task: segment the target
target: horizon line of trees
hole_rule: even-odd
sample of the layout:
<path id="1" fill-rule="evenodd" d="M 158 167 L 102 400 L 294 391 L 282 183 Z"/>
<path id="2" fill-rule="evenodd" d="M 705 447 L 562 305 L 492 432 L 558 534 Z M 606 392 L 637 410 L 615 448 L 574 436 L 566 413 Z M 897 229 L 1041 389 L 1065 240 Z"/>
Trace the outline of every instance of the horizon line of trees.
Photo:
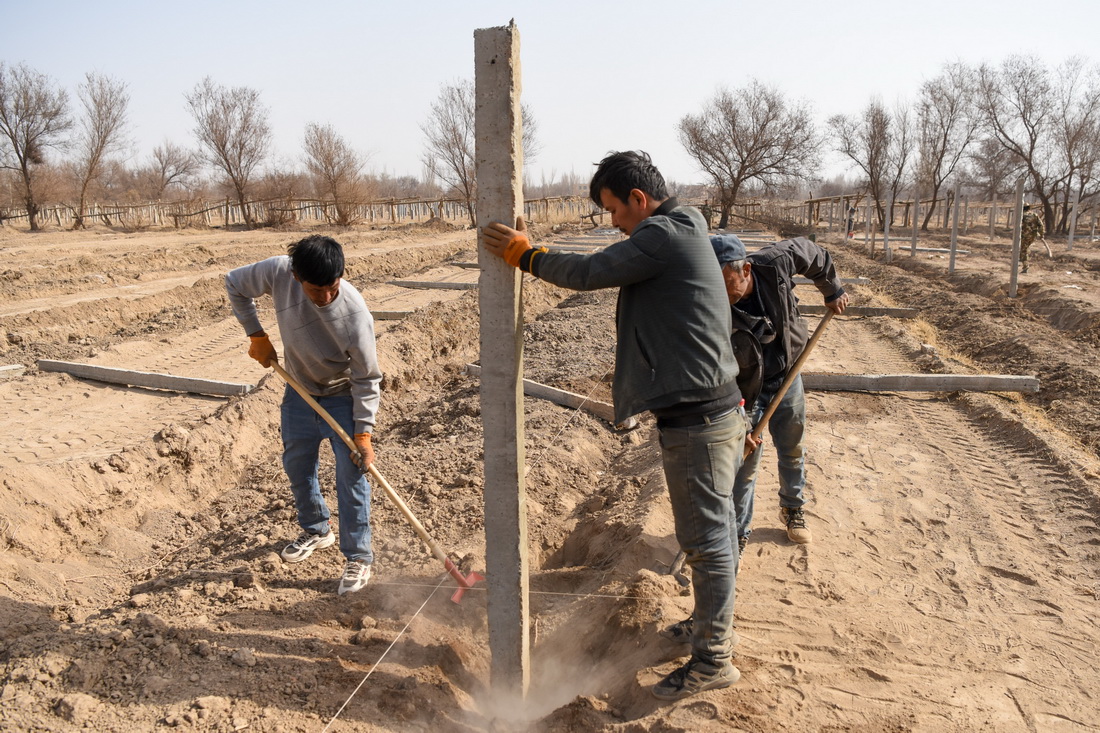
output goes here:
<path id="1" fill-rule="evenodd" d="M 683 115 L 676 128 L 680 142 L 707 178 L 708 196 L 720 211 L 719 227 L 725 227 L 740 196 L 773 196 L 817 189 L 824 196 L 838 182 L 819 179 L 822 149 L 832 148 L 846 159 L 856 174 L 855 189 L 873 200 L 880 226 L 884 223 L 886 202 L 906 193 L 934 202 L 923 214 L 925 231 L 935 215 L 936 201 L 956 185 L 992 198 L 1009 195 L 1017 178 L 1025 178 L 1025 191 L 1039 202 L 1048 232 L 1065 231 L 1073 198 L 1086 202 L 1100 193 L 1100 67 L 1074 56 L 1051 70 L 1035 57 L 1013 55 L 998 64 L 945 63 L 938 75 L 922 84 L 913 102 L 900 100 L 889 106 L 876 96 L 859 112 L 834 115 L 819 127 L 807 102 L 789 100 L 777 89 L 753 80 L 736 89 L 720 88 L 699 113 Z M 474 173 L 474 83 L 466 78 L 443 84 L 421 128 L 424 138 L 421 178 L 364 172 L 369 157 L 354 149 L 331 125 L 311 122 L 303 132 L 301 166 L 271 161 L 272 133 L 259 91 L 246 87 L 223 87 L 208 76 L 182 96 L 193 123 L 194 149 L 166 140 L 136 165 L 127 160 L 130 97 L 125 82 L 93 72 L 78 86 L 75 112 L 65 89 L 28 65 L 0 63 L 0 180 L 7 188 L 8 206 L 18 197 L 35 231 L 43 202 L 72 202 L 74 229 L 84 226 L 84 210 L 90 201 L 124 202 L 231 197 L 243 206 L 250 199 L 315 198 L 335 203 L 333 224 L 353 224 L 353 204 L 380 198 L 456 198 L 466 201 L 473 226 L 476 185 Z M 540 196 L 587 194 L 587 180 L 571 172 L 526 187 Z M 533 112 L 523 104 L 523 156 L 530 162 L 539 151 L 538 128 Z"/>
<path id="2" fill-rule="evenodd" d="M 1025 193 L 1039 202 L 1047 231 L 1065 233 L 1074 199 L 1094 207 L 1100 188 L 1100 67 L 1076 56 L 1051 69 L 1033 56 L 1012 55 L 999 64 L 968 65 L 960 62 L 945 63 L 938 75 L 922 84 L 913 103 L 900 100 L 891 106 L 874 96 L 860 112 L 830 116 L 823 131 L 815 124 L 808 103 L 787 100 L 781 92 L 754 80 L 738 90 L 720 89 L 698 114 L 681 117 L 678 129 L 681 144 L 708 177 L 721 212 L 719 228 L 727 225 L 733 203 L 742 191 L 773 192 L 790 187 L 819 185 L 820 151 L 828 146 L 842 155 L 857 173 L 856 192 L 867 195 L 874 203 L 879 227 L 884 224 L 887 202 L 905 193 L 933 202 L 923 213 L 922 229 L 926 231 L 936 212 L 937 200 L 949 199 L 955 185 L 994 199 L 1012 194 L 1017 179 L 1025 180 Z"/>

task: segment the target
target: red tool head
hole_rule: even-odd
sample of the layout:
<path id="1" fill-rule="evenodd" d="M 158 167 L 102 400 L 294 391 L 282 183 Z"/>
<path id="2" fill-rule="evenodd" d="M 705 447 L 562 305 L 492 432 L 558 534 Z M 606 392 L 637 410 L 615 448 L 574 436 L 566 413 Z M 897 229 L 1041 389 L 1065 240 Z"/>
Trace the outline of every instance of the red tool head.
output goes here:
<path id="1" fill-rule="evenodd" d="M 460 585 L 450 599 L 456 603 L 461 602 L 464 593 L 478 582 L 484 580 L 485 577 L 472 570 L 465 578 L 458 567 L 448 558 L 445 562 L 445 568 Z"/>

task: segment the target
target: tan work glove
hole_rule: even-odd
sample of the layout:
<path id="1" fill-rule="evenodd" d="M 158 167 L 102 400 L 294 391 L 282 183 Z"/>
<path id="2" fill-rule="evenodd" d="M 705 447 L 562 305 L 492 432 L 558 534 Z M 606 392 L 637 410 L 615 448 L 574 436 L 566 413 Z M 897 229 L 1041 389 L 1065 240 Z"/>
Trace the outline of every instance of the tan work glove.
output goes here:
<path id="1" fill-rule="evenodd" d="M 250 344 L 248 355 L 260 363 L 264 368 L 269 367 L 271 362 L 278 361 L 277 353 L 269 338 L 265 332 L 262 331 L 257 334 L 250 335 Z"/>
<path id="2" fill-rule="evenodd" d="M 372 437 L 371 433 L 357 433 L 353 435 L 353 441 L 358 449 L 358 453 L 351 453 L 352 460 L 365 472 L 366 472 L 375 459 L 372 444 Z"/>

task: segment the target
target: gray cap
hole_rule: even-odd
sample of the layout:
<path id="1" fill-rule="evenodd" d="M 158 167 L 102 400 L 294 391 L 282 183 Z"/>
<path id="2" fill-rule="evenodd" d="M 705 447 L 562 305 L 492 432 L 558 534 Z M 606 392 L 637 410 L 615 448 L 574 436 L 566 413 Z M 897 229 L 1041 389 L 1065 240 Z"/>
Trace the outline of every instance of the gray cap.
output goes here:
<path id="1" fill-rule="evenodd" d="M 734 234 L 721 234 L 717 235 L 712 235 L 710 239 L 719 263 L 723 267 L 729 263 L 746 259 L 747 254 L 744 244 Z"/>

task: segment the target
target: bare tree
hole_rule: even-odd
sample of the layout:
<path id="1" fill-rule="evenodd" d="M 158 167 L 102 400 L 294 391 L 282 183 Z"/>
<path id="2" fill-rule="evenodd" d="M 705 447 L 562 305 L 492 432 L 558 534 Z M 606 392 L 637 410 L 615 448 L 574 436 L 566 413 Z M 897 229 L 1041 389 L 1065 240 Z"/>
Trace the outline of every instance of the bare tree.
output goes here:
<path id="1" fill-rule="evenodd" d="M 980 186 L 991 201 L 996 196 L 1009 190 L 1009 182 L 1018 172 L 1018 163 L 1010 153 L 993 137 L 986 137 L 978 139 L 968 156 L 969 163 L 967 177 L 974 185 Z"/>
<path id="2" fill-rule="evenodd" d="M 987 132 L 1016 160 L 1030 184 L 1029 188 L 1039 199 L 1042 205 L 1046 229 L 1051 232 L 1054 227 L 1054 192 L 1068 174 L 1059 158 L 1054 141 L 1056 116 L 1055 91 L 1048 70 L 1035 57 L 1011 56 L 998 67 L 983 64 L 978 71 L 978 103 Z"/>
<path id="3" fill-rule="evenodd" d="M 84 228 L 84 215 L 89 187 L 101 174 L 107 157 L 123 148 L 126 143 L 124 135 L 130 98 L 124 82 L 90 71 L 77 91 L 83 112 L 78 123 L 75 169 L 79 186 L 78 204 L 74 216 L 73 230 Z"/>
<path id="4" fill-rule="evenodd" d="M 1057 222 L 1058 231 L 1067 233 L 1072 199 L 1075 193 L 1080 202 L 1100 192 L 1100 71 L 1097 67 L 1087 68 L 1084 60 L 1078 57 L 1070 59 L 1060 67 L 1056 92 L 1055 143 L 1064 162 L 1066 175 L 1062 210 Z"/>
<path id="5" fill-rule="evenodd" d="M 890 196 L 896 197 L 908 167 L 914 146 L 911 116 L 907 108 L 899 104 L 892 112 L 878 99 L 871 101 L 860 116 L 836 115 L 828 120 L 839 151 L 851 160 L 863 172 L 870 195 L 875 202 L 880 225 L 885 223 L 884 201 Z"/>
<path id="6" fill-rule="evenodd" d="M 920 141 L 920 165 L 917 177 L 918 195 L 922 183 L 930 187 L 932 202 L 925 213 L 922 229 L 926 231 L 935 211 L 937 198 L 946 181 L 957 171 L 975 137 L 980 126 L 974 103 L 975 72 L 962 63 L 947 64 L 940 75 L 922 85 L 917 110 Z"/>
<path id="7" fill-rule="evenodd" d="M 432 177 L 440 180 L 465 201 L 469 214 L 471 227 L 476 227 L 475 202 L 476 198 L 474 120 L 475 88 L 472 80 L 462 80 L 442 87 L 425 123 L 420 126 L 425 136 L 425 149 L 422 160 Z M 537 123 L 528 105 L 524 102 L 521 107 L 524 162 L 531 162 L 538 154 Z"/>
<path id="8" fill-rule="evenodd" d="M 141 172 L 152 199 L 162 199 L 169 187 L 173 185 L 186 188 L 190 179 L 198 173 L 199 161 L 194 152 L 185 149 L 165 139 L 161 145 L 154 147 L 151 156 Z"/>
<path id="9" fill-rule="evenodd" d="M 304 145 L 307 168 L 314 179 L 315 184 L 324 197 L 332 200 L 336 215 L 330 219 L 339 226 L 347 226 L 355 222 L 354 205 L 357 201 L 362 189 L 360 174 L 366 160 L 357 152 L 329 125 L 311 123 L 306 126 Z"/>
<path id="10" fill-rule="evenodd" d="M 210 77 L 205 77 L 185 99 L 196 123 L 194 131 L 208 162 L 223 172 L 231 182 L 247 225 L 251 228 L 256 226 L 256 221 L 246 204 L 250 182 L 257 167 L 265 158 L 270 145 L 271 133 L 267 120 L 268 112 L 261 104 L 258 91 L 245 87 L 228 88 L 215 84 Z"/>
<path id="11" fill-rule="evenodd" d="M 718 190 L 721 209 L 719 229 L 727 226 L 732 207 L 742 186 L 748 182 L 755 181 L 768 188 L 812 175 L 819 166 L 820 138 L 816 130 L 809 105 L 805 103 L 795 105 L 787 102 L 781 93 L 754 80 L 747 87 L 731 91 L 724 89 L 706 104 L 702 113 L 683 117 L 679 124 L 679 137 L 682 145 L 710 177 Z"/>
<path id="12" fill-rule="evenodd" d="M 60 148 L 64 146 L 64 135 L 72 126 L 68 110 L 68 96 L 64 89 L 55 86 L 49 77 L 22 64 L 10 67 L 0 61 L 0 130 L 4 147 L 0 151 L 0 167 L 18 172 L 22 183 L 24 201 L 31 231 L 39 230 L 37 217 L 39 210 L 36 188 L 36 169 L 46 162 L 46 148 Z"/>

